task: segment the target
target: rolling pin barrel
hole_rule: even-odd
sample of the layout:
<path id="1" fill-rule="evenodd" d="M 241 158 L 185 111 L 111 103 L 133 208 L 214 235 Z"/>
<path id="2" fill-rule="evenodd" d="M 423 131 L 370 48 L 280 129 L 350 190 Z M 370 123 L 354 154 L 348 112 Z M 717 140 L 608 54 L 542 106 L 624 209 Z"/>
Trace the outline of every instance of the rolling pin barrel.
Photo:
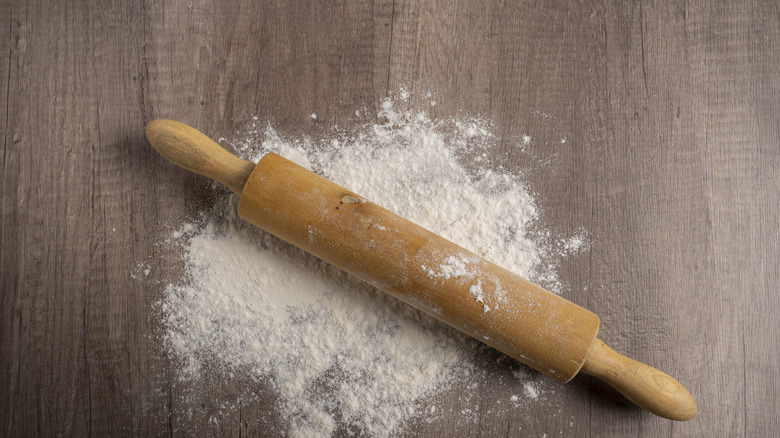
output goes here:
<path id="1" fill-rule="evenodd" d="M 598 331 L 599 321 L 597 315 L 539 287 L 443 238 L 278 155 L 266 154 L 247 180 L 237 209 L 242 218 L 437 318 L 552 377 L 565 382 L 575 376 L 582 366 Z"/>
<path id="2" fill-rule="evenodd" d="M 162 155 L 181 166 L 222 182 L 240 196 L 238 211 L 242 218 L 482 341 L 518 360 L 562 382 L 570 380 L 581 370 L 605 380 L 638 405 L 658 415 L 675 420 L 688 420 L 697 414 L 696 404 L 689 392 L 673 378 L 653 368 L 620 355 L 596 339 L 600 321 L 596 315 L 375 204 L 346 189 L 275 154 L 266 154 L 256 166 L 231 155 L 198 131 L 186 125 L 168 120 L 157 120 L 147 124 L 146 133 L 151 143 Z"/>

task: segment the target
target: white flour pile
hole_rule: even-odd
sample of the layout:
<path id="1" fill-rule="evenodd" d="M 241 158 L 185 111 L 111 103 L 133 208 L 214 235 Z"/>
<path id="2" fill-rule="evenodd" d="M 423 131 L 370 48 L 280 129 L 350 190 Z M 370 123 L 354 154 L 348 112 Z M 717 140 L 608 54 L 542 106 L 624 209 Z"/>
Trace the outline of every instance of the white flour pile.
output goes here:
<path id="1" fill-rule="evenodd" d="M 438 414 L 431 398 L 459 379 L 474 378 L 473 352 L 477 342 L 242 221 L 235 212 L 237 198 L 225 196 L 212 210 L 176 231 L 174 241 L 183 246 L 187 277 L 167 287 L 160 309 L 163 317 L 165 347 L 182 363 L 181 377 L 196 382 L 205 367 L 229 374 L 241 372 L 270 385 L 278 396 L 277 415 L 287 423 L 284 430 L 267 432 L 287 436 L 327 436 L 344 433 L 371 436 L 393 436 L 407 420 Z M 272 129 L 251 128 L 238 140 L 221 143 L 256 161 L 266 152 L 275 152 L 309 168 L 383 206 L 527 278 L 557 289 L 553 258 L 580 250 L 581 236 L 555 242 L 544 233 L 530 231 L 539 216 L 533 198 L 517 175 L 510 174 L 486 158 L 496 142 L 487 123 L 476 119 L 433 121 L 423 113 L 395 108 L 404 102 L 384 101 L 376 124 L 369 124 L 324 142 L 283 138 Z M 517 394 L 533 402 L 542 390 L 532 384 L 519 382 Z M 517 142 L 518 154 L 530 138 Z"/>

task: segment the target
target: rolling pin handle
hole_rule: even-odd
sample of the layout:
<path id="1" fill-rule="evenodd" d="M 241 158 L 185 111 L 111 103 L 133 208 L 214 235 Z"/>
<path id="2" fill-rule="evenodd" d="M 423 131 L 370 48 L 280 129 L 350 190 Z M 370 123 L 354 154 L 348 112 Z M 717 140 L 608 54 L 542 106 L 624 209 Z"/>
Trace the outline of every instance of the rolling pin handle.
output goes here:
<path id="1" fill-rule="evenodd" d="M 217 181 L 226 186 L 237 195 L 241 195 L 245 184 L 255 166 L 252 162 L 244 160 L 233 155 L 214 142 L 203 133 L 185 124 L 171 120 L 159 119 L 149 122 L 145 129 L 146 136 L 153 147 L 163 156 L 174 163 L 184 168 Z"/>
<path id="2" fill-rule="evenodd" d="M 656 415 L 673 420 L 682 421 L 689 420 L 696 416 L 698 410 L 695 400 L 685 387 L 668 375 L 654 368 L 624 356 L 614 351 L 600 340 L 596 339 L 587 356 L 581 371 L 603 380 L 640 407 Z"/>

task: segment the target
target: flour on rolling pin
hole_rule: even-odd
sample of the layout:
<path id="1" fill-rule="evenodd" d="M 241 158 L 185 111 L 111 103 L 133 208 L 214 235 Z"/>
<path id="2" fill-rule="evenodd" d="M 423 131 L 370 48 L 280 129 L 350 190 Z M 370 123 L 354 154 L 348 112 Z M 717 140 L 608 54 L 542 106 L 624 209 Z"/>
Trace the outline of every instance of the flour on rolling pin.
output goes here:
<path id="1" fill-rule="evenodd" d="M 393 435 L 408 419 L 464 418 L 477 409 L 449 413 L 434 397 L 452 386 L 490 385 L 474 352 L 486 348 L 459 332 L 250 225 L 236 216 L 236 198 L 225 197 L 193 224 L 183 225 L 176 235 L 185 252 L 186 278 L 169 285 L 161 302 L 165 347 L 182 362 L 181 378 L 198 379 L 205 367 L 229 374 L 242 371 L 268 383 L 278 395 L 278 416 L 288 423 L 280 434 L 292 436 L 326 436 L 335 431 L 354 430 L 370 436 Z M 554 270 L 562 255 L 579 252 L 583 240 L 581 235 L 559 240 L 540 229 L 535 201 L 518 176 L 489 161 L 488 151 L 498 143 L 486 122 L 474 119 L 434 121 L 418 111 L 398 111 L 389 99 L 382 104 L 379 114 L 380 124 L 369 124 L 321 144 L 307 139 L 284 139 L 269 127 L 253 125 L 236 140 L 221 140 L 223 144 L 256 161 L 267 152 L 276 152 L 518 274 L 555 291 L 561 288 Z M 468 294 L 485 313 L 501 310 L 506 303 L 500 288 L 488 289 L 461 254 L 449 254 L 439 264 L 421 266 L 433 279 L 461 279 Z M 515 409 L 544 398 L 545 382 L 518 365 L 507 367 L 507 394 L 496 401 L 496 408 Z M 519 138 L 510 154 L 520 154 L 531 140 Z M 512 368 L 519 378 L 512 380 Z"/>

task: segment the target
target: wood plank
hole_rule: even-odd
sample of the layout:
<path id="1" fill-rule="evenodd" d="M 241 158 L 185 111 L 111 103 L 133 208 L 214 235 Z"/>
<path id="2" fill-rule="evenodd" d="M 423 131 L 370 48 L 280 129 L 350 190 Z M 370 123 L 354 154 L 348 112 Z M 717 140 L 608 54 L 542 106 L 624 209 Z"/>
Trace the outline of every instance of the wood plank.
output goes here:
<path id="1" fill-rule="evenodd" d="M 272 391 L 243 374 L 228 380 L 217 371 L 198 386 L 177 381 L 176 363 L 159 349 L 160 322 L 153 306 L 166 284 L 182 274 L 179 256 L 158 243 L 186 216 L 214 202 L 204 180 L 174 168 L 150 150 L 143 136 L 143 124 L 156 117 L 180 119 L 215 137 L 229 137 L 253 115 L 285 134 L 322 138 L 360 122 L 355 108 L 370 109 L 397 87 L 435 95 L 434 117 L 486 116 L 504 141 L 496 154 L 504 154 L 524 133 L 541 142 L 505 166 L 524 171 L 545 212 L 545 226 L 559 233 L 588 229 L 591 252 L 561 269 L 567 297 L 602 316 L 601 337 L 619 351 L 668 371 L 693 390 L 701 412 L 692 422 L 674 423 L 643 413 L 600 382 L 582 376 L 564 386 L 549 385 L 561 412 L 551 413 L 542 405 L 511 411 L 496 409 L 497 401 L 512 394 L 498 377 L 507 372 L 499 354 L 488 352 L 480 364 L 494 380 L 475 390 L 462 381 L 444 405 L 455 413 L 466 407 L 458 396 L 469 396 L 479 407 L 475 422 L 463 424 L 448 418 L 406 425 L 403 436 L 606 436 L 768 436 L 779 428 L 780 393 L 774 363 L 780 352 L 779 258 L 780 170 L 780 11 L 772 0 L 713 5 L 709 2 L 478 2 L 360 1 L 234 3 L 115 1 L 66 4 L 11 0 L 0 3 L 7 38 L 0 39 L 0 121 L 2 141 L 0 190 L 0 429 L 4 435 L 273 435 L 283 429 Z M 135 279 L 139 262 L 151 272 L 142 282 Z M 249 391 L 262 396 L 242 400 Z"/>

